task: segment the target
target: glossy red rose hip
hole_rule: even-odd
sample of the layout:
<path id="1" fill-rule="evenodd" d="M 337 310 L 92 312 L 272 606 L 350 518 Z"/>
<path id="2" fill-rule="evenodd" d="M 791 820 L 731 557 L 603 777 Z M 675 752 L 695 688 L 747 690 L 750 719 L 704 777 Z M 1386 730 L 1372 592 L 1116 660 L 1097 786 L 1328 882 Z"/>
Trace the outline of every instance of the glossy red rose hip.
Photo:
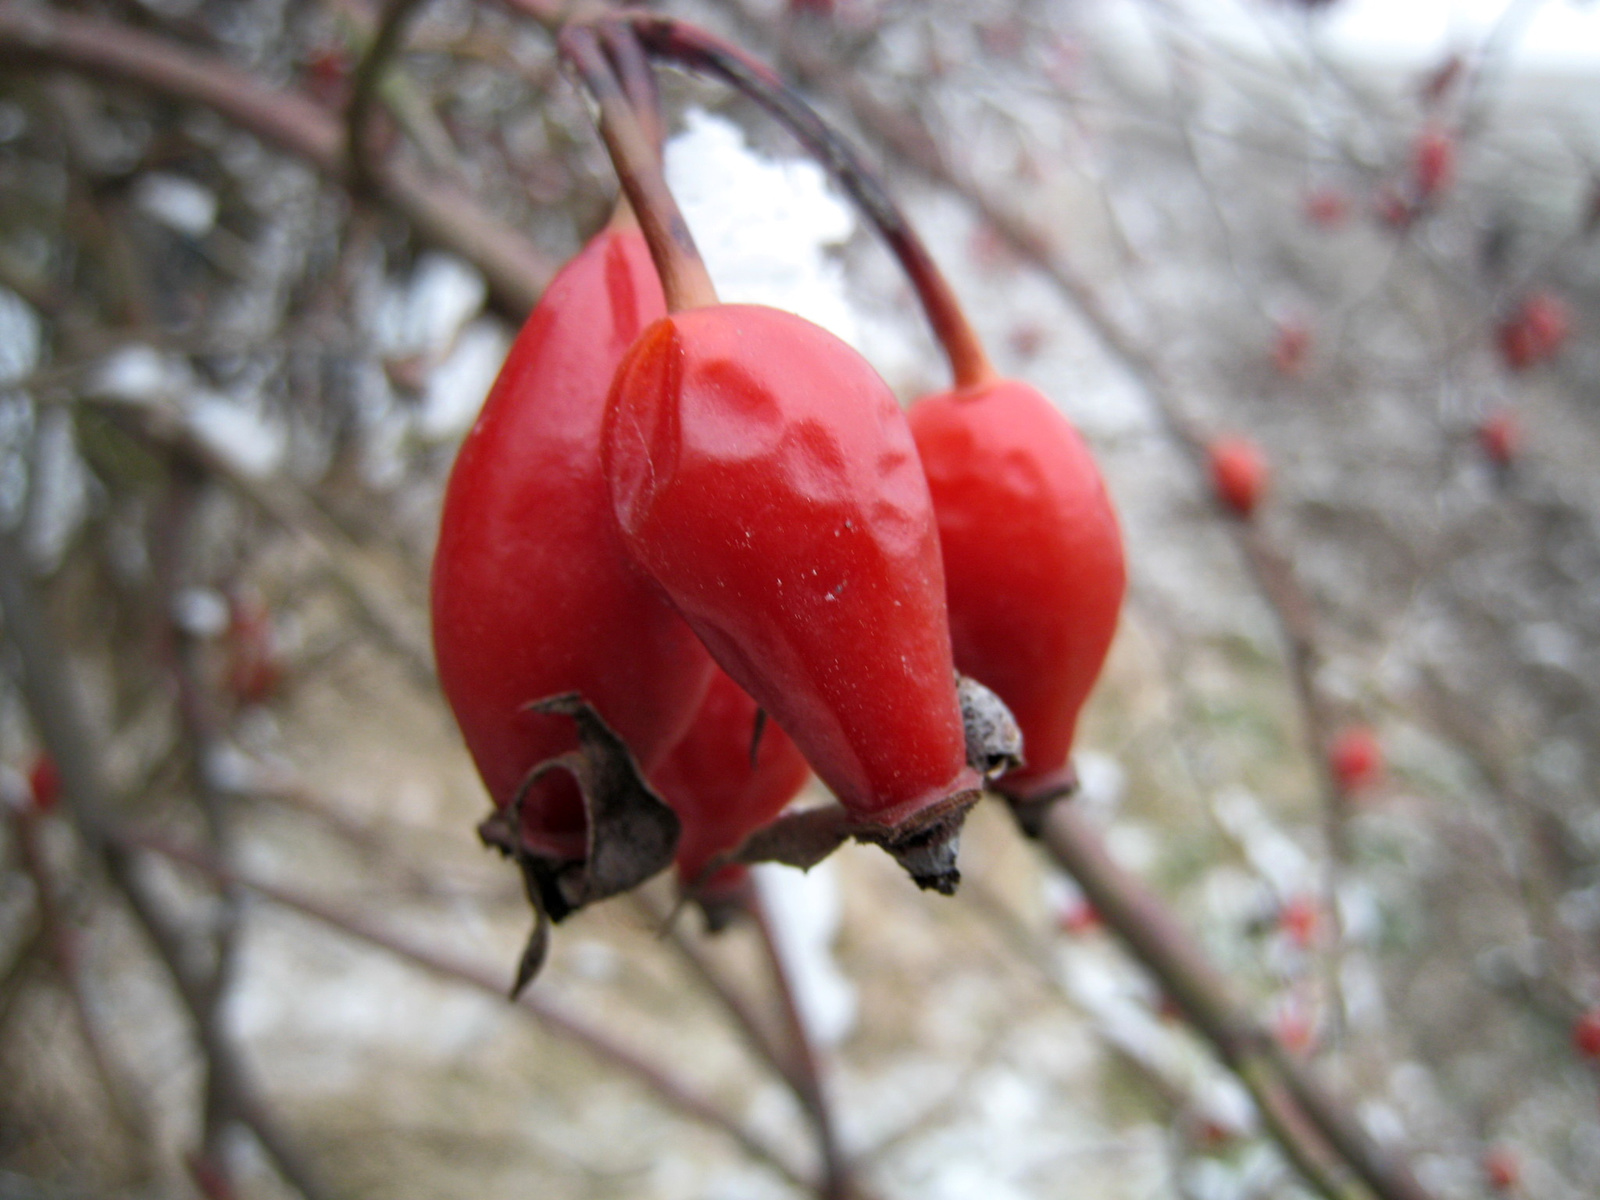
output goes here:
<path id="1" fill-rule="evenodd" d="M 604 402 L 615 366 L 642 329 L 665 311 L 660 285 L 641 235 L 611 228 L 594 239 L 553 281 L 517 339 L 477 422 L 463 443 L 446 491 L 432 582 L 433 635 L 441 684 L 495 804 L 505 808 L 536 764 L 573 749 L 578 744 L 570 717 L 526 711 L 528 702 L 573 690 L 581 694 L 628 745 L 646 771 L 685 733 L 708 684 L 714 666 L 696 638 L 651 582 L 630 563 L 619 544 L 599 458 Z M 586 813 L 573 779 L 558 770 L 538 779 L 522 804 L 522 837 L 529 848 L 561 859 L 583 855 Z"/>
<path id="2" fill-rule="evenodd" d="M 955 688 L 938 535 L 926 483 L 906 421 L 892 393 L 866 362 L 836 337 L 792 314 L 758 306 L 722 305 L 684 310 L 649 327 L 618 370 L 607 413 L 605 457 L 619 529 L 630 554 L 657 580 L 721 665 L 786 730 L 854 819 L 891 835 L 971 803 L 979 778 L 966 764 L 963 728 Z"/>
<path id="3" fill-rule="evenodd" d="M 1098 469 L 1078 431 L 1035 388 L 1014 380 L 997 380 L 923 398 L 910 407 L 909 418 L 938 517 L 956 668 L 997 692 L 1021 727 L 1026 766 L 1003 777 L 1000 789 L 1025 798 L 1062 789 L 1072 782 L 1068 764 L 1079 713 L 1101 669 L 1114 634 L 1126 581 L 1121 531 Z"/>

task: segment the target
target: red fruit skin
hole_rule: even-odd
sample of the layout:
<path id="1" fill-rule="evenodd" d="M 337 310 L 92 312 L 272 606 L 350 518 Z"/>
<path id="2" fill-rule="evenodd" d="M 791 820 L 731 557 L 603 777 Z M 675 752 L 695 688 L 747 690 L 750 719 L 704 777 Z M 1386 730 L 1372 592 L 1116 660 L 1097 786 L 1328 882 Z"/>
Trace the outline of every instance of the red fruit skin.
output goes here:
<path id="1" fill-rule="evenodd" d="M 709 683 L 714 664 L 653 583 L 631 566 L 617 538 L 599 456 L 605 398 L 615 366 L 640 330 L 666 310 L 644 239 L 635 231 L 608 230 L 599 235 L 559 273 L 522 329 L 476 423 L 462 445 L 446 490 L 432 577 L 432 624 L 440 682 L 495 805 L 506 807 L 533 766 L 578 745 L 570 718 L 523 711 L 530 701 L 567 691 L 579 691 L 626 742 L 646 772 L 683 736 Z M 523 804 L 523 836 L 529 847 L 560 858 L 582 858 L 586 819 L 577 787 L 565 772 L 553 771 L 536 782 Z"/>
<path id="2" fill-rule="evenodd" d="M 1297 896 L 1288 900 L 1283 906 L 1279 915 L 1279 926 L 1295 947 L 1302 950 L 1310 949 L 1318 937 L 1321 925 L 1321 916 L 1319 907 L 1315 900 L 1305 896 Z"/>
<path id="3" fill-rule="evenodd" d="M 1127 580 L 1120 527 L 1098 468 L 1078 431 L 1042 394 L 1024 382 L 1001 380 L 925 397 L 912 404 L 908 416 L 937 515 L 956 668 L 998 693 L 1022 729 L 1026 765 L 1003 778 L 1002 790 L 1024 797 L 1043 794 L 1069 782 L 1068 763 L 1079 713 L 1101 670 L 1114 634 Z"/>
<path id="4" fill-rule="evenodd" d="M 38 813 L 47 813 L 55 809 L 59 801 L 61 785 L 59 772 L 54 760 L 48 753 L 41 753 L 35 757 L 27 775 L 32 809 Z"/>
<path id="5" fill-rule="evenodd" d="M 283 670 L 275 642 L 271 614 L 261 602 L 250 597 L 234 596 L 229 598 L 229 621 L 226 646 L 227 659 L 225 677 L 228 690 L 244 704 L 262 704 L 275 693 L 282 682 Z"/>
<path id="6" fill-rule="evenodd" d="M 1483 1169 L 1485 1177 L 1491 1188 L 1497 1191 L 1510 1191 L 1517 1187 L 1520 1177 L 1520 1162 L 1514 1151 L 1504 1147 L 1496 1147 L 1486 1152 L 1483 1161 Z"/>
<path id="7" fill-rule="evenodd" d="M 1351 203 L 1348 194 L 1330 185 L 1311 189 L 1304 197 L 1304 209 L 1307 219 L 1320 228 L 1335 229 L 1342 227 L 1349 220 Z"/>
<path id="8" fill-rule="evenodd" d="M 1509 467 L 1518 455 L 1522 441 L 1522 432 L 1520 424 L 1512 413 L 1502 410 L 1488 415 L 1476 430 L 1477 441 L 1484 454 L 1498 467 Z"/>
<path id="9" fill-rule="evenodd" d="M 689 730 L 654 771 L 650 782 L 678 815 L 683 826 L 675 860 L 683 887 L 703 894 L 727 890 L 744 877 L 747 868 L 737 865 L 724 867 L 702 879 L 706 865 L 719 854 L 736 849 L 750 833 L 770 823 L 804 786 L 811 768 L 787 734 L 773 722 L 766 722 L 753 766 L 749 755 L 759 706 L 724 671 L 717 670 Z"/>
<path id="10" fill-rule="evenodd" d="M 1209 468 L 1216 493 L 1228 508 L 1241 517 L 1249 518 L 1258 506 L 1266 490 L 1268 470 L 1264 455 L 1254 442 L 1244 437 L 1224 437 L 1216 440 L 1208 448 Z"/>
<path id="11" fill-rule="evenodd" d="M 657 581 L 721 665 L 788 733 L 855 820 L 888 833 L 906 832 L 969 800 L 979 778 L 965 763 L 964 734 L 954 683 L 943 572 L 931 501 L 906 421 L 892 393 L 864 359 L 833 335 L 787 312 L 757 306 L 720 305 L 677 313 L 646 330 L 618 370 L 608 405 L 604 454 L 618 525 L 629 552 Z"/>
<path id="12" fill-rule="evenodd" d="M 1547 292 L 1534 292 L 1525 297 L 1514 312 L 1499 328 L 1499 343 L 1502 356 L 1508 368 L 1514 371 L 1523 370 L 1555 356 L 1570 335 L 1571 317 L 1569 308 L 1559 297 Z"/>
<path id="13" fill-rule="evenodd" d="M 1291 319 L 1281 323 L 1275 332 L 1272 356 L 1275 369 L 1282 375 L 1288 377 L 1297 377 L 1304 373 L 1309 357 L 1313 339 L 1310 326 L 1300 319 Z"/>
<path id="14" fill-rule="evenodd" d="M 1412 148 L 1412 170 L 1418 197 L 1423 200 L 1430 199 L 1450 186 L 1454 179 L 1455 169 L 1455 143 L 1449 134 L 1437 127 L 1428 127 L 1418 134 Z"/>
<path id="15" fill-rule="evenodd" d="M 1373 730 L 1366 726 L 1353 726 L 1343 730 L 1338 734 L 1329 750 L 1329 766 L 1337 785 L 1342 793 L 1349 794 L 1372 784 L 1381 776 L 1383 769 L 1383 756 L 1381 747 Z"/>
<path id="16" fill-rule="evenodd" d="M 1581 1014 L 1575 1023 L 1572 1033 L 1574 1045 L 1581 1054 L 1593 1060 L 1600 1061 L 1600 1008 L 1593 1008 Z"/>

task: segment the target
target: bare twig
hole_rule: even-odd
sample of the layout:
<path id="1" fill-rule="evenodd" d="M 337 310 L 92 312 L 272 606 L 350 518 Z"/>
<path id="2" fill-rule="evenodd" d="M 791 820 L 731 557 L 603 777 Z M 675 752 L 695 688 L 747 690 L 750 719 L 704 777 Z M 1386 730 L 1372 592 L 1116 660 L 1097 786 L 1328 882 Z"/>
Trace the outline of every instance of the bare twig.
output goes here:
<path id="1" fill-rule="evenodd" d="M 814 1184 L 777 1152 L 713 1102 L 695 1092 L 669 1072 L 576 1015 L 549 1001 L 536 990 L 525 991 L 515 1002 L 507 998 L 501 973 L 451 958 L 386 931 L 361 916 L 345 912 L 284 885 L 268 882 L 236 869 L 226 869 L 203 854 L 173 844 L 155 835 L 127 835 L 124 844 L 158 854 L 217 880 L 235 883 L 281 906 L 390 953 L 436 975 L 459 982 L 513 1005 L 556 1033 L 578 1043 L 599 1058 L 638 1080 L 676 1111 L 730 1135 L 751 1156 L 797 1187 L 814 1191 Z"/>
<path id="2" fill-rule="evenodd" d="M 596 26 L 575 23 L 565 28 L 558 42 L 562 55 L 575 66 L 599 109 L 599 128 L 624 192 L 635 213 L 661 279 L 669 313 L 717 303 L 717 294 L 686 222 L 663 177 L 659 156 L 652 145 L 647 127 L 636 115 L 625 88 L 607 54 Z"/>
<path id="3" fill-rule="evenodd" d="M 250 1129 L 283 1178 L 307 1200 L 319 1200 L 325 1193 L 312 1170 L 269 1112 L 251 1072 L 207 998 L 204 982 L 195 974 L 192 948 L 111 832 L 109 795 L 88 725 L 67 673 L 67 665 L 43 619 L 26 573 L 25 556 L 9 534 L 0 536 L 0 605 L 7 637 L 21 665 L 21 689 L 43 744 L 55 760 L 60 775 L 62 800 L 85 843 L 95 854 L 153 946 L 190 1019 L 208 1068 L 238 1121 Z"/>
<path id="4" fill-rule="evenodd" d="M 337 117 L 299 93 L 268 87 L 256 77 L 221 60 L 115 22 L 7 0 L 0 0 L 0 63 L 62 67 L 100 79 L 133 84 L 213 110 L 283 152 L 300 159 L 337 184 L 349 183 L 343 131 Z M 379 199 L 409 221 L 423 239 L 450 250 L 474 264 L 485 275 L 494 304 L 504 316 L 520 323 L 554 272 L 554 264 L 517 231 L 492 218 L 469 194 L 428 179 L 401 162 L 375 163 L 374 184 Z"/>
<path id="5" fill-rule="evenodd" d="M 852 1165 L 839 1139 L 837 1125 L 813 1038 L 797 999 L 792 977 L 777 940 L 770 913 L 754 881 L 745 888 L 746 907 L 751 915 L 770 968 L 789 1036 L 791 1068 L 797 1094 L 813 1123 L 822 1154 L 825 1176 L 823 1196 L 826 1200 L 848 1200 L 860 1196 Z"/>
<path id="6" fill-rule="evenodd" d="M 1251 1017 L 1226 982 L 1194 947 L 1193 941 L 1157 896 L 1115 863 L 1083 815 L 1070 805 L 1057 805 L 1045 822 L 1041 841 L 1050 854 L 1077 882 L 1109 928 L 1155 976 L 1170 997 L 1250 1091 L 1275 1138 L 1306 1177 L 1323 1195 L 1331 1198 L 1351 1196 L 1351 1171 L 1382 1200 L 1428 1200 L 1428 1196 L 1404 1162 L 1381 1151 L 1340 1104 Z"/>
<path id="7" fill-rule="evenodd" d="M 165 617 L 165 648 L 173 681 L 182 736 L 187 747 L 192 785 L 197 796 L 212 852 L 225 863 L 232 857 L 233 825 L 228 801 L 215 784 L 213 769 L 218 741 L 216 707 L 200 680 L 198 643 L 176 621 L 176 601 L 189 542 L 197 488 L 204 477 L 201 466 L 179 455 L 171 465 L 171 484 L 157 551 L 158 604 Z M 212 962 L 200 989 L 208 1024 L 219 1024 L 236 967 L 243 901 L 237 887 L 221 887 L 217 912 L 212 928 Z M 234 1116 L 223 1080 L 208 1068 L 204 1099 L 202 1146 L 193 1171 L 226 1192 L 232 1191 L 232 1179 L 225 1153 L 225 1136 Z"/>
<path id="8" fill-rule="evenodd" d="M 403 41 L 410 18 L 424 0 L 388 0 L 376 31 L 354 72 L 351 94 L 346 109 L 346 151 L 352 188 L 359 193 L 374 190 L 382 160 L 372 144 L 371 127 L 380 83 Z"/>
<path id="9" fill-rule="evenodd" d="M 111 1109 L 144 1172 L 149 1168 L 150 1131 L 148 1122 L 134 1100 L 126 1076 L 114 1062 L 94 1010 L 83 973 L 77 935 L 61 908 L 59 884 L 40 840 L 37 814 L 27 811 L 15 813 L 12 823 L 23 868 L 33 882 L 43 938 L 53 959 L 57 974 L 70 996 L 84 1045 Z"/>

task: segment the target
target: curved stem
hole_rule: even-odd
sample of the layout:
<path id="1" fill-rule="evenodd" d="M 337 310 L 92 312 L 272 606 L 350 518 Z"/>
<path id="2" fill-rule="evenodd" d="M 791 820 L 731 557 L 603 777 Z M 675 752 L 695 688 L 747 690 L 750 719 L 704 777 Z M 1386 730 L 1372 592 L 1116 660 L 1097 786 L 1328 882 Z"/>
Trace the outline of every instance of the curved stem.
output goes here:
<path id="1" fill-rule="evenodd" d="M 691 71 L 716 78 L 743 94 L 776 119 L 821 163 L 878 230 L 908 276 L 934 332 L 949 361 L 957 388 L 989 382 L 996 375 L 976 334 L 948 282 L 918 234 L 872 170 L 842 136 L 831 127 L 772 70 L 735 47 L 685 22 L 649 14 L 629 14 L 625 18 L 648 53 Z"/>
<path id="2" fill-rule="evenodd" d="M 598 125 L 622 187 L 637 216 L 661 279 L 669 313 L 718 303 L 716 292 L 686 222 L 667 186 L 647 132 L 635 114 L 628 95 L 604 49 L 596 25 L 576 24 L 564 30 L 558 41 L 562 55 L 573 64 L 599 108 Z"/>

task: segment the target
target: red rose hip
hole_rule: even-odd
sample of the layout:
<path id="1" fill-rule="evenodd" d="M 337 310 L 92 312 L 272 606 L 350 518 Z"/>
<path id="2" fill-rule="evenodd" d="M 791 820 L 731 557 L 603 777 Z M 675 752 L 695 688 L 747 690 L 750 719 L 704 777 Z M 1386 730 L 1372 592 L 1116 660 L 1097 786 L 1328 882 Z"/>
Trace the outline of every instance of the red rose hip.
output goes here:
<path id="1" fill-rule="evenodd" d="M 527 710 L 528 703 L 559 693 L 578 691 L 627 744 L 646 772 L 683 736 L 710 681 L 713 664 L 690 630 L 653 585 L 626 557 L 616 536 L 608 491 L 599 465 L 605 396 L 616 364 L 642 328 L 665 311 L 661 289 L 644 240 L 634 229 L 608 229 L 560 271 L 523 328 L 454 466 L 446 492 L 432 579 L 433 634 L 441 684 L 494 803 L 504 809 L 517 796 L 533 766 L 577 747 L 569 716 Z M 521 836 L 526 847 L 558 859 L 583 857 L 587 822 L 578 788 L 567 773 L 554 770 L 531 785 L 521 802 Z"/>
<path id="2" fill-rule="evenodd" d="M 715 305 L 686 309 L 650 326 L 619 367 L 608 405 L 603 456 L 622 541 L 633 558 L 656 580 L 724 669 L 785 729 L 854 820 L 890 844 L 955 817 L 976 799 L 979 779 L 968 765 L 955 684 L 938 533 L 926 482 L 909 429 L 894 396 L 863 358 L 831 334 L 793 314 L 753 305 Z"/>
<path id="3" fill-rule="evenodd" d="M 1267 462 L 1258 445 L 1250 439 L 1239 436 L 1217 438 L 1208 448 L 1208 464 L 1215 492 L 1226 506 L 1240 517 L 1249 518 L 1258 506 L 1266 490 L 1268 478 Z"/>
<path id="4" fill-rule="evenodd" d="M 1039 799 L 1068 790 L 1074 781 L 1068 761 L 1081 709 L 1100 672 L 1114 634 L 1127 579 L 1120 530 L 1100 473 L 1079 433 L 1036 389 L 1019 381 L 994 379 L 917 400 L 908 414 L 938 518 L 956 667 L 1000 695 L 1021 728 L 1026 765 L 1003 776 L 997 788 L 1016 799 Z"/>

